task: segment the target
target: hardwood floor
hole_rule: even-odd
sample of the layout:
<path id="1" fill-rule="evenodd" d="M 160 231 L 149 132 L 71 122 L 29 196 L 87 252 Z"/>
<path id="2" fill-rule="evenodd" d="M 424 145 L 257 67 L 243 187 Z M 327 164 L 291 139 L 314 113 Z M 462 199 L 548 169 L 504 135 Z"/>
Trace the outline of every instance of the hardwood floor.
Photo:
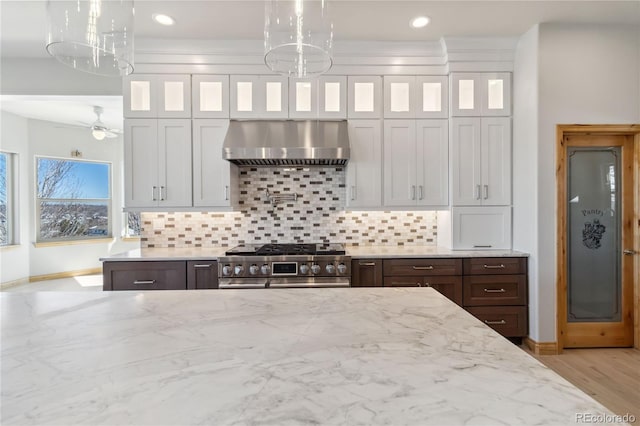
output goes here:
<path id="1" fill-rule="evenodd" d="M 635 424 L 640 424 L 640 350 L 629 348 L 613 348 L 609 349 L 565 349 L 562 355 L 535 355 L 525 348 L 525 350 L 545 365 L 582 390 L 616 414 L 621 415 L 629 414 L 635 416 Z"/>

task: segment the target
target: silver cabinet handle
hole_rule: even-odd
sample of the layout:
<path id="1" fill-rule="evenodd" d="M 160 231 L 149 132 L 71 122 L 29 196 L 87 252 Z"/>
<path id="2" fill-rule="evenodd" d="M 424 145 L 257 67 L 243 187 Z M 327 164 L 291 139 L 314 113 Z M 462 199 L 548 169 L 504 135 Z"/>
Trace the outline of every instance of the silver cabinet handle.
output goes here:
<path id="1" fill-rule="evenodd" d="M 476 199 L 479 200 L 481 199 L 481 185 L 476 185 Z"/>
<path id="2" fill-rule="evenodd" d="M 154 280 L 136 280 L 132 283 L 135 285 L 146 285 L 155 284 L 156 281 Z"/>
<path id="3" fill-rule="evenodd" d="M 474 248 L 490 248 L 493 246 L 491 245 L 473 245 Z"/>
<path id="4" fill-rule="evenodd" d="M 488 199 L 488 185 L 484 185 L 484 198 L 485 200 Z"/>
<path id="5" fill-rule="evenodd" d="M 434 268 L 434 267 L 430 265 L 428 266 L 413 266 L 413 269 L 416 270 L 433 270 Z"/>
<path id="6" fill-rule="evenodd" d="M 377 264 L 374 262 L 359 262 L 359 265 L 362 266 L 374 266 Z"/>
<path id="7" fill-rule="evenodd" d="M 413 185 L 411 187 L 411 200 L 415 200 L 416 198 L 416 187 L 417 186 Z"/>
<path id="8" fill-rule="evenodd" d="M 422 287 L 422 284 L 419 282 L 417 282 L 416 285 L 418 287 Z"/>
<path id="9" fill-rule="evenodd" d="M 156 193 L 156 188 L 157 188 L 156 186 L 152 186 L 152 201 L 157 201 L 155 193 Z"/>
<path id="10" fill-rule="evenodd" d="M 229 199 L 229 186 L 227 185 L 226 184 L 224 188 L 225 194 L 225 200 L 228 201 Z"/>
<path id="11" fill-rule="evenodd" d="M 164 186 L 160 186 L 160 192 L 159 190 L 160 197 L 160 201 L 164 201 L 166 197 L 166 190 Z"/>
<path id="12" fill-rule="evenodd" d="M 422 200 L 423 198 L 423 186 L 421 185 L 418 186 L 419 192 L 419 200 Z"/>
<path id="13" fill-rule="evenodd" d="M 490 289 L 484 288 L 484 292 L 489 293 L 504 293 L 507 291 L 503 288 L 499 289 Z"/>
<path id="14" fill-rule="evenodd" d="M 193 266 L 195 267 L 193 268 L 199 269 L 210 268 L 211 266 L 211 264 L 197 264 Z"/>
<path id="15" fill-rule="evenodd" d="M 493 321 L 484 320 L 484 323 L 488 325 L 502 325 L 506 324 L 506 322 L 505 320 Z"/>
<path id="16" fill-rule="evenodd" d="M 426 287 L 432 287 L 429 285 L 431 284 L 427 282 L 426 284 L 425 282 L 423 286 Z"/>
<path id="17" fill-rule="evenodd" d="M 483 267 L 483 268 L 488 269 L 504 269 L 505 267 L 505 265 L 504 264 L 496 265 L 488 265 L 484 264 Z"/>
<path id="18" fill-rule="evenodd" d="M 634 255 L 638 253 L 634 250 L 630 249 L 627 249 L 623 250 L 623 252 L 625 255 Z"/>
<path id="19" fill-rule="evenodd" d="M 355 200 L 356 198 L 356 187 L 357 186 L 353 185 L 351 187 L 351 200 Z"/>

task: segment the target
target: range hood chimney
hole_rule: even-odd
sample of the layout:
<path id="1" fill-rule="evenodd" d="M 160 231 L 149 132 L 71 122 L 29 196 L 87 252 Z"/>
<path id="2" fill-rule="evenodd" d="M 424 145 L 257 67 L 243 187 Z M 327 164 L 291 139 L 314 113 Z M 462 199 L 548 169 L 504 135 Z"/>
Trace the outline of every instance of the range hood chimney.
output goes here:
<path id="1" fill-rule="evenodd" d="M 228 131 L 223 144 L 223 158 L 240 166 L 339 166 L 346 165 L 350 155 L 347 125 L 347 121 L 312 120 L 300 121 L 231 120 Z"/>

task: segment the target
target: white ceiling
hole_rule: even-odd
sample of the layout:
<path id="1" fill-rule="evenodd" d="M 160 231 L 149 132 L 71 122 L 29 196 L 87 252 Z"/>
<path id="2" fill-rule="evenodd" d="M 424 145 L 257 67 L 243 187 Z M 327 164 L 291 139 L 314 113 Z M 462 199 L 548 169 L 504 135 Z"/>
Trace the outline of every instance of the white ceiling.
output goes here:
<path id="1" fill-rule="evenodd" d="M 336 41 L 436 41 L 442 37 L 479 36 L 519 36 L 537 23 L 550 22 L 564 22 L 593 24 L 614 23 L 640 25 L 640 0 L 620 1 L 581 1 L 573 0 L 551 1 L 435 1 L 329 0 Z M 260 40 L 263 36 L 265 2 L 253 0 L 201 0 L 197 1 L 153 0 L 135 0 L 135 36 L 137 40 L 170 39 L 241 40 Z M 46 27 L 46 0 L 0 0 L 0 53 L 1 57 L 48 57 L 45 49 Z M 92 105 L 99 105 L 105 108 L 104 121 L 108 126 L 122 128 L 122 108 L 120 99 L 77 97 L 70 99 L 1 97 L 0 108 L 28 117 L 68 123 L 93 123 Z M 153 13 L 166 13 L 177 19 L 174 27 L 161 27 L 150 19 Z M 426 28 L 417 30 L 410 28 L 409 20 L 416 15 L 428 15 L 432 21 Z"/>

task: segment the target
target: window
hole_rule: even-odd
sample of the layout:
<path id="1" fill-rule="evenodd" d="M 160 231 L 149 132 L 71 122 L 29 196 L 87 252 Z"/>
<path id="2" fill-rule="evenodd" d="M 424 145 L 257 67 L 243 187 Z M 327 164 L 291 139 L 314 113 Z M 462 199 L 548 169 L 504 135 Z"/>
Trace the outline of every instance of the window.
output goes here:
<path id="1" fill-rule="evenodd" d="M 16 233 L 16 205 L 14 196 L 15 192 L 15 160 L 16 154 L 0 152 L 0 246 L 10 245 L 15 244 L 17 240 Z"/>
<path id="2" fill-rule="evenodd" d="M 111 165 L 107 163 L 37 157 L 37 221 L 39 242 L 105 238 L 111 236 L 111 190 L 110 186 L 111 176 Z"/>
<path id="3" fill-rule="evenodd" d="M 138 212 L 126 212 L 125 215 L 125 233 L 124 238 L 138 238 L 141 234 L 141 214 Z"/>

